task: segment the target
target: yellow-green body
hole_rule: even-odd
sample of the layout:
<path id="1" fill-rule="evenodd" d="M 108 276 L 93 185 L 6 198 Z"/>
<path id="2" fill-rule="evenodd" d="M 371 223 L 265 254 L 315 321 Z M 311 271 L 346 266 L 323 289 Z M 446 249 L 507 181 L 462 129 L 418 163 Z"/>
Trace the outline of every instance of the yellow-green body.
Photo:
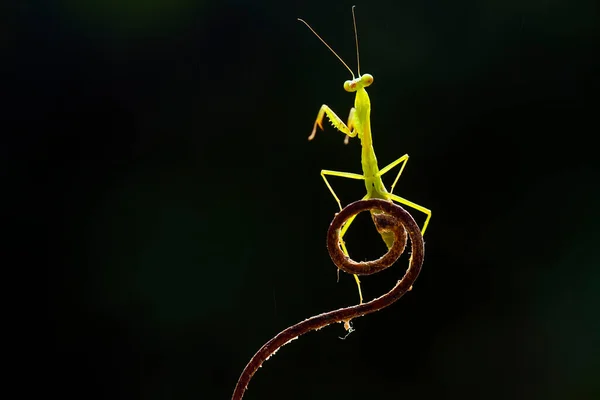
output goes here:
<path id="1" fill-rule="evenodd" d="M 343 87 L 346 91 L 355 93 L 355 101 L 354 106 L 350 111 L 347 125 L 325 104 L 321 106 L 314 124 L 309 140 L 315 138 L 317 126 L 323 129 L 322 120 L 326 114 L 334 127 L 346 135 L 344 142 L 348 143 L 349 138 L 357 136 L 361 142 L 361 161 L 363 174 L 326 170 L 321 170 L 321 175 L 330 191 L 337 202 L 341 211 L 343 205 L 327 180 L 326 175 L 360 180 L 364 180 L 367 193 L 362 199 L 377 198 L 397 202 L 421 211 L 427 215 L 421 232 L 424 234 L 431 217 L 430 210 L 394 194 L 393 190 L 409 158 L 407 154 L 394 161 L 381 170 L 379 168 L 373 145 L 370 119 L 371 105 L 369 96 L 365 88 L 373 84 L 373 76 L 369 74 L 360 75 L 360 62 L 358 69 L 358 77 L 354 79 L 354 73 L 323 39 L 304 21 L 300 19 L 338 58 L 352 74 L 353 79 L 345 82 Z M 385 187 L 382 180 L 383 175 L 401 163 L 400 169 L 389 191 Z M 340 244 L 344 253 L 349 256 L 343 238 L 344 234 L 352 223 L 355 218 L 350 218 L 343 227 L 340 236 Z M 381 236 L 389 249 L 393 245 L 393 234 L 383 232 Z M 359 279 L 355 274 L 355 279 L 358 285 L 361 304 L 362 296 Z M 358 42 L 355 23 L 355 35 L 357 43 L 357 59 L 358 57 Z"/>
<path id="2" fill-rule="evenodd" d="M 356 92 L 355 103 L 355 129 L 361 142 L 361 161 L 367 194 L 366 198 L 379 198 L 389 200 L 388 193 L 379 174 L 378 164 L 373 145 L 371 132 L 370 115 L 371 108 L 369 96 L 364 87 L 360 87 Z"/>

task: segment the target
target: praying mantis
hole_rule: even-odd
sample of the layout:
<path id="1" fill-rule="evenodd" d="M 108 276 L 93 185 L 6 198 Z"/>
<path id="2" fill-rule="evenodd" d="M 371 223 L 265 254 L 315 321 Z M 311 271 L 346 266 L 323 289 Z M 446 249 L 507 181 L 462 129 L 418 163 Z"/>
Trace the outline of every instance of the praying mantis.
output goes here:
<path id="1" fill-rule="evenodd" d="M 318 126 L 323 131 L 322 121 L 326 115 L 334 127 L 345 135 L 344 143 L 348 144 L 349 138 L 358 136 L 361 142 L 361 161 L 363 174 L 326 170 L 321 170 L 321 176 L 342 211 L 341 202 L 328 181 L 326 176 L 333 176 L 364 181 L 367 192 L 363 199 L 377 198 L 402 204 L 422 212 L 427 216 L 420 233 L 424 234 L 431 217 L 431 210 L 410 201 L 394 194 L 393 191 L 404 169 L 409 157 L 407 153 L 380 170 L 374 150 L 370 122 L 371 105 L 369 97 L 365 88 L 370 86 L 373 82 L 373 76 L 367 73 L 361 76 L 356 18 L 353 5 L 352 9 L 357 57 L 357 77 L 342 59 L 313 29 L 307 22 L 299 18 L 298 20 L 306 25 L 312 32 L 341 62 L 350 72 L 353 79 L 345 81 L 343 86 L 346 91 L 355 94 L 355 104 L 350 110 L 347 124 L 342 121 L 327 105 L 323 104 L 320 108 L 311 133 L 308 139 L 314 140 Z M 389 191 L 386 188 L 382 180 L 382 176 L 400 164 L 399 171 Z M 349 256 L 343 237 L 356 217 L 351 217 L 340 231 L 340 245 L 345 255 Z M 382 232 L 381 236 L 387 247 L 391 248 L 394 238 L 390 233 Z M 354 275 L 358 288 L 361 305 L 363 300 L 359 277 Z"/>

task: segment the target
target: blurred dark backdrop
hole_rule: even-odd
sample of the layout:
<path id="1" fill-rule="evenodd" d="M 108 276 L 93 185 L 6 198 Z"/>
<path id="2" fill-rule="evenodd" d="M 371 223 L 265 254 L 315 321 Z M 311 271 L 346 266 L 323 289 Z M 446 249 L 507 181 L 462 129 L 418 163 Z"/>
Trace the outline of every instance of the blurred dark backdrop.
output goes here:
<path id="1" fill-rule="evenodd" d="M 4 211 L 20 224 L 11 234 L 27 247 L 18 261 L 5 265 L 28 270 L 29 282 L 43 293 L 34 310 L 36 354 L 29 360 L 31 381 L 54 397 L 86 399 L 228 399 L 243 368 L 255 351 L 280 330 L 312 315 L 357 302 L 354 279 L 343 273 L 339 283 L 325 247 L 325 233 L 337 206 L 318 174 L 321 168 L 360 173 L 359 141 L 343 146 L 343 136 L 328 126 L 312 143 L 306 140 L 320 105 L 326 103 L 345 119 L 354 97 L 341 89 L 349 73 L 296 18 L 305 18 L 352 67 L 356 66 L 350 2 L 200 1 L 61 1 L 8 6 L 3 20 L 4 120 L 2 156 L 11 206 Z M 597 9 L 594 1 L 418 1 L 356 3 L 362 68 L 376 77 L 370 90 L 375 149 L 382 167 L 407 152 L 411 157 L 395 192 L 434 211 L 426 237 L 426 260 L 415 289 L 387 310 L 354 321 L 355 332 L 343 341 L 341 324 L 307 335 L 282 349 L 258 371 L 244 399 L 388 399 L 393 398 L 600 399 L 600 279 L 597 140 L 599 79 Z M 349 246 L 356 259 L 373 258 L 385 249 L 366 216 L 349 232 Z M 388 290 L 404 274 L 400 265 L 362 282 L 368 300 Z M 359 199 L 365 192 L 362 182 L 331 179 L 344 204 Z"/>

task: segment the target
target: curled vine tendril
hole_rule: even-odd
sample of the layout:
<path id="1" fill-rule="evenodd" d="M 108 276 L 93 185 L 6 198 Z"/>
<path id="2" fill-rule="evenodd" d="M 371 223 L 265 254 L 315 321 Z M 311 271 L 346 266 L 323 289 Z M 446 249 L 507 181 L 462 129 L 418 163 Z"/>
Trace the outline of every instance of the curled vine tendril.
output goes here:
<path id="1" fill-rule="evenodd" d="M 411 242 L 411 255 L 408 268 L 404 276 L 389 292 L 369 302 L 328 312 L 311 317 L 282 331 L 262 346 L 249 362 L 243 371 L 238 381 L 231 400 L 241 400 L 250 380 L 261 365 L 279 349 L 286 344 L 302 335 L 311 331 L 320 329 L 334 323 L 343 322 L 346 329 L 351 330 L 350 321 L 354 319 L 380 310 L 392 304 L 409 291 L 420 272 L 424 256 L 424 244 L 420 229 L 410 214 L 401 207 L 391 202 L 379 199 L 369 199 L 354 202 L 350 204 L 337 214 L 331 223 L 327 235 L 327 245 L 330 256 L 335 265 L 340 269 L 350 274 L 365 275 L 373 274 L 389 267 L 399 258 L 404 251 L 407 241 L 407 233 Z M 375 225 L 379 232 L 391 232 L 395 239 L 393 244 L 386 254 L 377 260 L 362 262 L 357 262 L 345 256 L 339 245 L 339 234 L 346 221 L 355 215 L 367 210 L 371 211 Z"/>

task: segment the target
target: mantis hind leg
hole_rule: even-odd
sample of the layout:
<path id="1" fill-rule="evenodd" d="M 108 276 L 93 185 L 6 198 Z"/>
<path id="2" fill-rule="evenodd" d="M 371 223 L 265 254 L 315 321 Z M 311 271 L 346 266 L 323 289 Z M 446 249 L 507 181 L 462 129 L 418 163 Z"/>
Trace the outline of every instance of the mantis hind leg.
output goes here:
<path id="1" fill-rule="evenodd" d="M 381 176 L 388 172 L 399 164 L 402 163 L 402 164 L 398 173 L 390 189 L 390 193 L 393 193 L 394 188 L 398 181 L 404 169 L 409 158 L 408 154 L 406 154 L 394 161 L 388 165 L 384 168 L 380 170 L 379 175 L 380 176 Z"/>
<path id="2" fill-rule="evenodd" d="M 390 199 L 422 212 L 426 214 L 427 216 L 426 220 L 421 230 L 421 234 L 424 235 L 425 232 L 430 220 L 431 216 L 431 210 L 428 209 L 410 201 L 403 198 L 399 196 L 389 193 Z"/>
<path id="3" fill-rule="evenodd" d="M 423 235 L 429 223 L 431 216 L 431 210 L 428 209 L 394 194 L 393 193 L 394 188 L 400 177 L 405 167 L 409 157 L 407 153 L 401 157 L 388 165 L 384 168 L 379 171 L 379 177 L 388 172 L 393 168 L 400 164 L 402 164 L 398 173 L 390 189 L 389 195 L 391 199 L 399 203 L 410 207 L 422 212 L 428 215 L 421 231 Z"/>
<path id="4" fill-rule="evenodd" d="M 341 211 L 342 209 L 341 202 L 326 178 L 326 175 L 333 176 L 349 178 L 350 179 L 363 180 L 365 176 L 357 174 L 344 172 L 326 170 L 322 170 L 321 175 L 331 193 L 338 204 Z M 356 216 L 353 216 L 346 222 L 340 232 L 339 239 L 340 245 L 345 255 L 349 258 L 349 253 L 344 242 L 343 238 L 348 229 L 354 220 Z M 360 304 L 363 304 L 363 299 L 360 281 L 357 275 L 355 273 L 354 277 L 359 291 Z M 367 194 L 363 199 L 369 198 Z M 338 270 L 338 280 L 339 278 L 339 268 Z"/>

